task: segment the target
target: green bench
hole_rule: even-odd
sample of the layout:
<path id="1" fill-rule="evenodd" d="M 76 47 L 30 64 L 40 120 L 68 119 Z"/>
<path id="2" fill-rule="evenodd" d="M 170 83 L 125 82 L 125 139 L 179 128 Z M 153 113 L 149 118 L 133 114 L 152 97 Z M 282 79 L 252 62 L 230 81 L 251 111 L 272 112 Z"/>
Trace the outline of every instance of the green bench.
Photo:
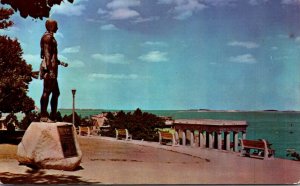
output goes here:
<path id="1" fill-rule="evenodd" d="M 119 139 L 131 140 L 132 139 L 132 135 L 130 134 L 129 133 L 127 129 L 115 129 L 116 133 L 116 137 L 117 141 Z"/>
<path id="2" fill-rule="evenodd" d="M 176 145 L 177 144 L 177 140 L 176 139 L 175 134 L 169 133 L 171 132 L 163 131 L 158 131 L 159 137 L 159 143 L 162 144 L 166 144 L 171 141 L 172 143 L 172 145 Z"/>

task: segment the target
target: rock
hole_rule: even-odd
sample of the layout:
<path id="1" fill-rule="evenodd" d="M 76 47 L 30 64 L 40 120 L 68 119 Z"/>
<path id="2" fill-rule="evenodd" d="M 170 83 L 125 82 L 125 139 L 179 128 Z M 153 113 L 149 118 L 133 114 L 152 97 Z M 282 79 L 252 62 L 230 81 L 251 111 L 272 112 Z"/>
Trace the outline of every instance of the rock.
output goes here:
<path id="1" fill-rule="evenodd" d="M 81 161 L 82 155 L 76 135 L 75 129 L 72 124 L 68 123 L 59 122 L 55 123 L 33 122 L 28 128 L 25 133 L 21 141 L 18 146 L 17 157 L 19 162 L 22 164 L 34 166 L 40 168 L 49 169 L 68 170 L 72 170 L 76 169 L 79 165 Z M 67 128 L 70 133 L 67 135 L 59 135 L 62 134 L 58 130 L 63 128 Z M 74 141 L 74 143 L 70 143 L 70 141 Z"/>

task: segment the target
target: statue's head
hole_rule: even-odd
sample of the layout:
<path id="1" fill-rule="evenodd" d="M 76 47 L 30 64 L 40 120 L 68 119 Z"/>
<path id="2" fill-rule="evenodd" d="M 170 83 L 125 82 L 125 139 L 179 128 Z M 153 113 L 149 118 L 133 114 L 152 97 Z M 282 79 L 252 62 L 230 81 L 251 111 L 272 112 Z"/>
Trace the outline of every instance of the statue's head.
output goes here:
<path id="1" fill-rule="evenodd" d="M 57 22 L 55 20 L 49 19 L 48 19 L 45 24 L 47 31 L 51 32 L 56 33 L 56 32 L 58 29 Z"/>

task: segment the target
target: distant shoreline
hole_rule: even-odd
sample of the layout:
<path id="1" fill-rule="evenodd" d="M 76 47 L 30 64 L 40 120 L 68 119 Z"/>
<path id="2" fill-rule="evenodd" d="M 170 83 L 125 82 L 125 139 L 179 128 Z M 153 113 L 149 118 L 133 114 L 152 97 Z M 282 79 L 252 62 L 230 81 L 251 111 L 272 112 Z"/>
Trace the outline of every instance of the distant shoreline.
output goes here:
<path id="1" fill-rule="evenodd" d="M 201 109 L 186 109 L 188 110 L 180 109 L 173 109 L 165 110 L 167 109 L 159 110 L 145 110 L 141 109 L 144 111 L 169 111 L 188 112 L 209 112 L 214 112 L 233 113 L 238 113 L 236 112 L 243 113 L 300 113 L 300 111 L 288 110 L 248 110 L 250 111 L 244 110 L 219 110 Z M 130 110 L 118 109 L 89 109 L 83 108 L 85 109 L 77 108 L 76 109 L 76 110 L 89 111 L 105 111 L 103 112 L 112 111 L 134 111 L 135 109 Z M 61 108 L 57 110 L 73 110 L 70 108 Z"/>

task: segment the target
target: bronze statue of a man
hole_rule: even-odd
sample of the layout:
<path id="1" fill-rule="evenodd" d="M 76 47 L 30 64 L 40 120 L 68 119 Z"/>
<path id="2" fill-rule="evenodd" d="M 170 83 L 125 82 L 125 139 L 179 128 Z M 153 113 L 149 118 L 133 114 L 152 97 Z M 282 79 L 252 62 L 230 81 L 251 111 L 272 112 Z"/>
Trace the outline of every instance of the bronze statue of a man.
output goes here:
<path id="1" fill-rule="evenodd" d="M 43 93 L 40 100 L 41 108 L 41 122 L 55 122 L 56 118 L 58 101 L 58 98 L 60 94 L 57 78 L 58 74 L 58 65 L 68 66 L 59 60 L 58 61 L 57 43 L 54 37 L 54 33 L 56 33 L 58 29 L 57 21 L 49 19 L 47 20 L 45 25 L 47 30 L 42 37 L 40 42 L 41 50 L 41 55 L 42 61 L 40 69 L 40 79 L 44 79 L 43 89 Z M 51 113 L 49 118 L 47 110 L 49 99 L 50 94 L 52 94 L 51 101 L 50 100 L 51 108 Z"/>

